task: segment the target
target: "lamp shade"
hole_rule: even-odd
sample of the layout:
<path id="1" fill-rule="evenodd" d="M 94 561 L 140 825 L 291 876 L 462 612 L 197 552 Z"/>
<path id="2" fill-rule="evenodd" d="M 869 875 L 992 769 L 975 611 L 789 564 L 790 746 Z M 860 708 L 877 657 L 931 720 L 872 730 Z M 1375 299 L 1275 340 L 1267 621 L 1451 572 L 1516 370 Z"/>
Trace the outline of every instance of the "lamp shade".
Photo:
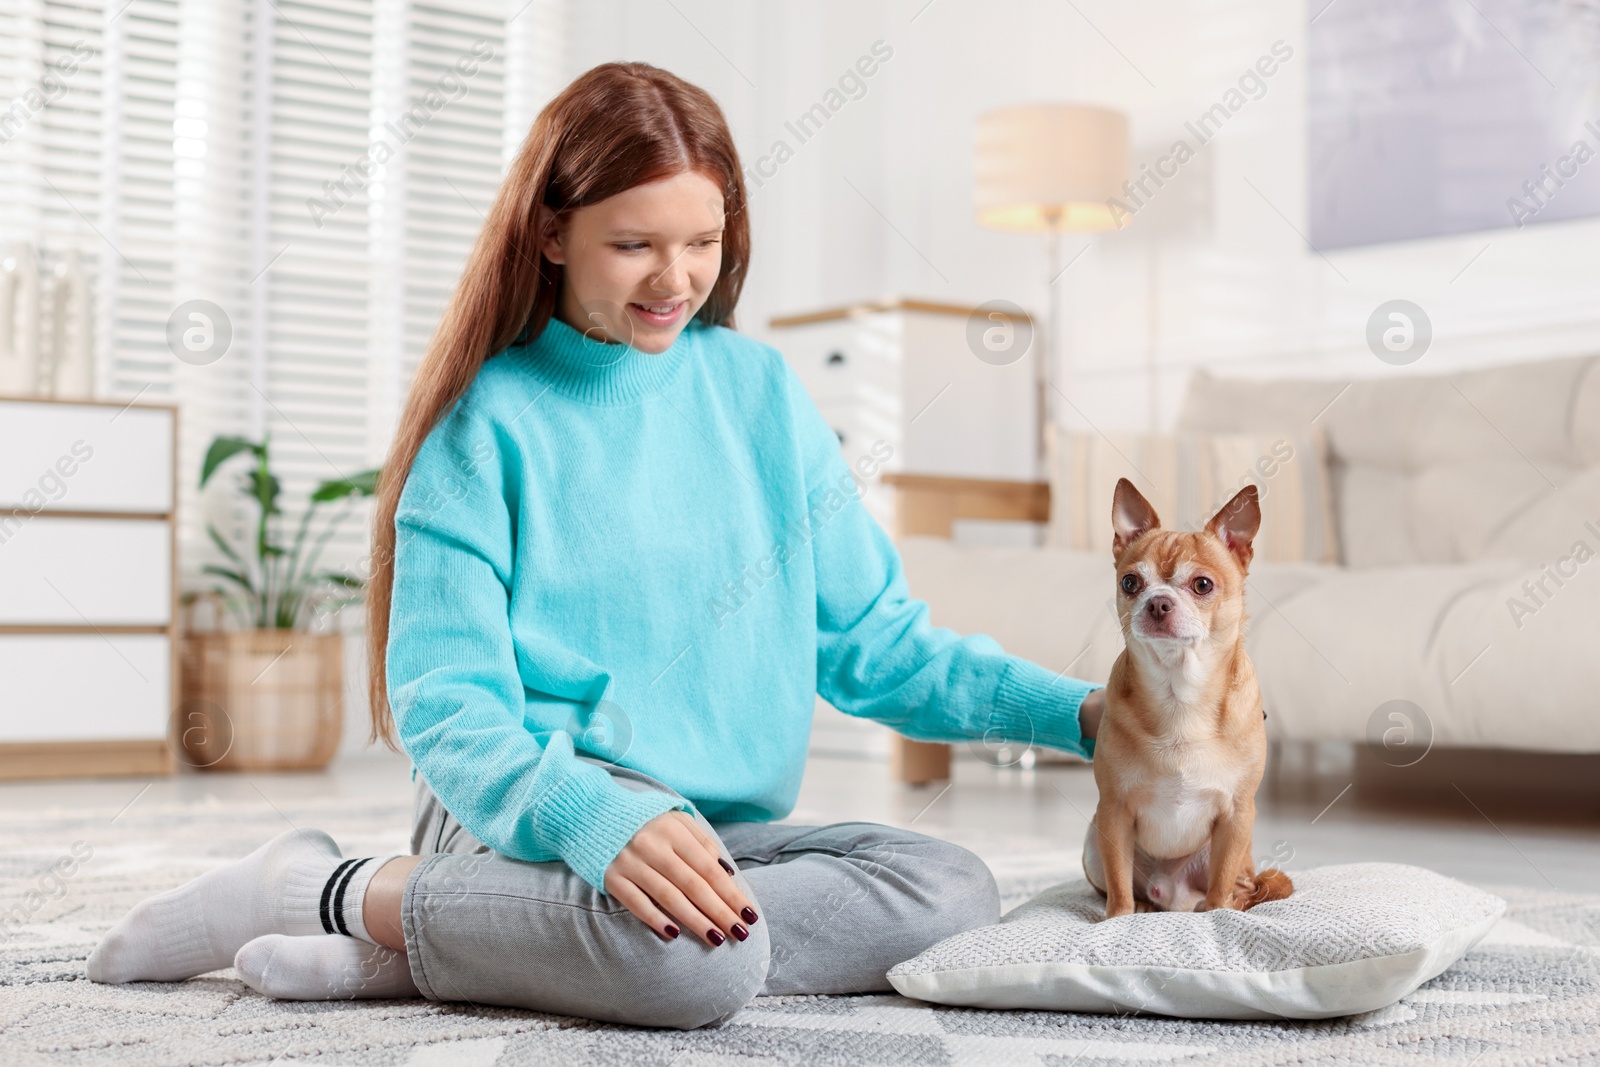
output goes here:
<path id="1" fill-rule="evenodd" d="M 979 116 L 976 129 L 975 194 L 978 222 L 989 228 L 1017 231 L 1093 231 L 1119 228 L 1107 200 L 1125 195 L 1122 188 L 1129 175 L 1128 124 L 1125 113 L 1094 106 L 1062 104 L 1036 104 L 992 110 Z"/>

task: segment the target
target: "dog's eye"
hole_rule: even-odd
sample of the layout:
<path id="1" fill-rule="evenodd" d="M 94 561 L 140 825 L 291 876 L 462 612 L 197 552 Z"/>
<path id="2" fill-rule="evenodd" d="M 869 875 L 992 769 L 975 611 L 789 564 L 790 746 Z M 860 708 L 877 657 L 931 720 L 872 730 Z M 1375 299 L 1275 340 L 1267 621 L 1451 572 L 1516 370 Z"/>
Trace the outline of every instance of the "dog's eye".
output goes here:
<path id="1" fill-rule="evenodd" d="M 1201 576 L 1194 579 L 1191 586 L 1198 595 L 1205 595 L 1211 592 L 1214 587 L 1214 582 L 1209 577 Z"/>
<path id="2" fill-rule="evenodd" d="M 1130 573 L 1123 576 L 1120 583 L 1120 587 L 1125 594 L 1132 595 L 1139 591 L 1140 585 L 1140 580 L 1136 574 Z"/>

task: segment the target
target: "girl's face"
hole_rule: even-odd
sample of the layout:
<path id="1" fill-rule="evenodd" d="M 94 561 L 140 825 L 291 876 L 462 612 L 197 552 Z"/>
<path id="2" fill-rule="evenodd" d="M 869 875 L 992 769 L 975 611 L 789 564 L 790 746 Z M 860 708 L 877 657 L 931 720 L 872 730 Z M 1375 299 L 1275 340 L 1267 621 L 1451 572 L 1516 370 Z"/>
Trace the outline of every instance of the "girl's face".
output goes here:
<path id="1" fill-rule="evenodd" d="M 707 299 L 720 273 L 724 202 L 718 185 L 698 172 L 686 171 L 667 179 L 637 186 L 597 203 L 574 210 L 552 230 L 547 225 L 553 213 L 540 207 L 547 235 L 542 251 L 547 259 L 564 267 L 564 285 L 556 316 L 595 341 L 628 344 L 648 354 L 665 352 Z"/>

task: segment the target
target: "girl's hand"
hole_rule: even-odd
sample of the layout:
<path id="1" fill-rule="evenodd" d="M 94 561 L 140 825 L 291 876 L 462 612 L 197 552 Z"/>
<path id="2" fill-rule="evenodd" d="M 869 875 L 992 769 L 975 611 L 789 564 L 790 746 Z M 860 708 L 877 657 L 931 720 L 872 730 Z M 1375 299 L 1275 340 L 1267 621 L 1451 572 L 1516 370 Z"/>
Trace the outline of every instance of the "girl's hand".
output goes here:
<path id="1" fill-rule="evenodd" d="M 671 810 L 651 820 L 641 828 L 605 870 L 604 889 L 666 941 L 678 936 L 679 926 L 686 927 L 711 946 L 721 945 L 729 936 L 741 941 L 748 937 L 748 926 L 759 918 L 725 866 L 717 845 L 685 811 Z"/>
<path id="2" fill-rule="evenodd" d="M 1087 739 L 1097 739 L 1098 728 L 1105 709 L 1105 688 L 1100 688 L 1089 693 L 1080 704 L 1079 719 L 1081 737 Z"/>

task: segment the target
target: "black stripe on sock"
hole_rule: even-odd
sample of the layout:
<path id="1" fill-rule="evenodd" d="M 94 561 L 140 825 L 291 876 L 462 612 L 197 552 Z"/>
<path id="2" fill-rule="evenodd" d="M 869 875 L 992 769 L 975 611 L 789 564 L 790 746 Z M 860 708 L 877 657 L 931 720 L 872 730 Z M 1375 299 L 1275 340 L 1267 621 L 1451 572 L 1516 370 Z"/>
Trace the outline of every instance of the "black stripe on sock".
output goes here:
<path id="1" fill-rule="evenodd" d="M 339 933 L 349 936 L 353 936 L 348 929 L 343 914 L 345 893 L 351 880 L 358 869 L 373 857 L 367 857 L 356 861 L 349 869 L 335 892 L 333 907 L 333 917 Z"/>
<path id="2" fill-rule="evenodd" d="M 326 933 L 331 934 L 337 932 L 330 919 L 330 904 L 336 883 L 342 874 L 353 864 L 358 861 L 354 859 L 347 859 L 336 868 L 326 883 L 321 895 L 319 912 L 321 923 Z"/>

